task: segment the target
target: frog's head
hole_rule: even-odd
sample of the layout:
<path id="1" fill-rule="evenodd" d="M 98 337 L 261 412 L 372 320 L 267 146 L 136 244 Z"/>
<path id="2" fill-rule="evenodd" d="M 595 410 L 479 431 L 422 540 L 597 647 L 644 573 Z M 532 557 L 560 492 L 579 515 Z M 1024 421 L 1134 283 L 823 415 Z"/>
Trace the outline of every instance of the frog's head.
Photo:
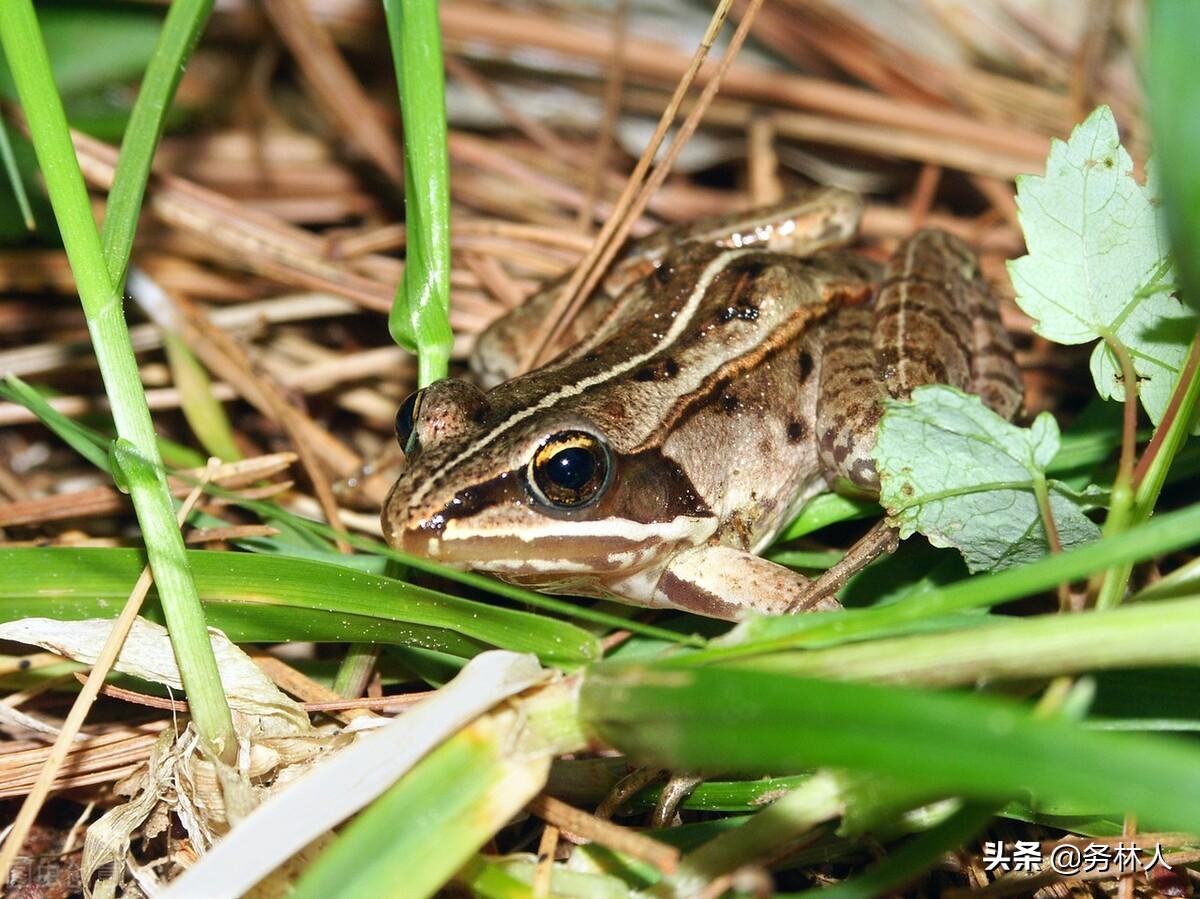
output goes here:
<path id="1" fill-rule="evenodd" d="M 714 519 L 681 470 L 657 451 L 622 453 L 601 424 L 581 414 L 524 397 L 519 403 L 505 394 L 505 385 L 487 395 L 463 381 L 445 380 L 410 395 L 397 415 L 397 436 L 406 455 L 406 469 L 383 504 L 382 523 L 386 540 L 407 553 L 494 572 L 511 580 L 542 586 L 578 586 L 582 592 L 598 578 L 609 580 L 645 568 L 684 545 L 702 542 L 714 530 Z"/>

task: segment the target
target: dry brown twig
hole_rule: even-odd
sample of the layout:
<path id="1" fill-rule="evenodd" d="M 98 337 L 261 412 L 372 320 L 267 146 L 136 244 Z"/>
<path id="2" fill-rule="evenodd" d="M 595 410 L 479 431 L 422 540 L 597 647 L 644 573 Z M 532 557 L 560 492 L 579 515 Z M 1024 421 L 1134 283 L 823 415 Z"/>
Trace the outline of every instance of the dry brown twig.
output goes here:
<path id="1" fill-rule="evenodd" d="M 400 190 L 404 186 L 401 146 L 379 119 L 374 105 L 332 40 L 303 0 L 263 0 L 263 5 L 275 28 L 296 59 L 313 91 L 313 95 L 325 112 Z"/>
<path id="2" fill-rule="evenodd" d="M 639 160 L 611 216 L 597 237 L 593 247 L 576 268 L 547 317 L 548 327 L 532 341 L 522 368 L 527 369 L 545 358 L 548 350 L 564 332 L 586 298 L 596 286 L 653 194 L 669 172 L 679 152 L 694 130 L 720 84 L 721 79 L 744 40 L 762 0 L 752 0 L 722 60 L 670 145 L 666 158 L 651 172 L 651 166 L 684 97 L 693 82 L 732 5 L 727 0 L 718 5 L 709 26 L 659 122 L 654 135 Z"/>

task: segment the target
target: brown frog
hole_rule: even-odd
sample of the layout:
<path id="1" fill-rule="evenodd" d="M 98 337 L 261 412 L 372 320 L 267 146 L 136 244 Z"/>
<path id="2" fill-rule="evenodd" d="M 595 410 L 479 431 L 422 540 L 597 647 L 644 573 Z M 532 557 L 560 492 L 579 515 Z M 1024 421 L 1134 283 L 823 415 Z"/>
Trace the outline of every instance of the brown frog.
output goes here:
<path id="1" fill-rule="evenodd" d="M 855 235 L 862 201 L 848 192 L 825 188 L 763 211 L 668 229 L 633 245 L 575 321 L 554 359 L 530 373 L 511 378 L 520 340 L 551 306 L 556 287 L 543 291 L 480 336 L 472 366 L 487 392 L 458 379 L 437 382 L 407 398 L 396 422 L 408 465 L 383 506 L 382 523 L 388 542 L 410 553 L 491 572 L 506 580 L 551 592 L 602 597 L 734 620 L 748 610 L 771 614 L 836 606 L 836 600 L 801 575 L 757 556 L 806 501 L 830 487 L 877 494 L 878 480 L 871 454 L 885 397 L 906 398 L 915 386 L 940 382 L 979 394 L 996 412 L 1010 417 L 1021 403 L 1021 386 L 1010 343 L 973 253 L 945 231 L 921 230 L 902 244 L 885 267 L 836 249 Z M 884 544 L 877 540 L 851 564 L 860 565 Z"/>

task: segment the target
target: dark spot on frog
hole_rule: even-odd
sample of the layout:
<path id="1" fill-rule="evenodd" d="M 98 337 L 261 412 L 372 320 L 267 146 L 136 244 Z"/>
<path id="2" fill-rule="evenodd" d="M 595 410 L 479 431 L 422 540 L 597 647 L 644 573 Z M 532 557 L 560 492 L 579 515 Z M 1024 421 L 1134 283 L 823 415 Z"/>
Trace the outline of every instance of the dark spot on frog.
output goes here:
<path id="1" fill-rule="evenodd" d="M 654 279 L 660 284 L 665 284 L 669 282 L 673 274 L 673 267 L 665 263 L 660 263 L 654 270 Z"/>
<path id="2" fill-rule="evenodd" d="M 805 382 L 812 373 L 814 366 L 814 361 L 810 352 L 804 349 L 799 356 L 799 374 L 801 383 Z"/>
<path id="3" fill-rule="evenodd" d="M 678 375 L 680 369 L 678 363 L 673 359 L 668 358 L 651 364 L 640 369 L 633 376 L 636 381 L 645 383 L 646 382 L 668 380 Z"/>
<path id="4" fill-rule="evenodd" d="M 24 658 L 19 661 L 18 665 L 18 669 L 22 671 L 29 670 L 32 666 L 31 660 Z"/>
<path id="5" fill-rule="evenodd" d="M 796 420 L 789 423 L 787 430 L 787 435 L 790 442 L 794 443 L 798 443 L 802 441 L 806 435 L 807 431 L 807 427 L 803 421 Z"/>
<path id="6" fill-rule="evenodd" d="M 733 413 L 739 410 L 740 404 L 739 398 L 735 394 L 727 393 L 723 395 L 721 400 L 723 409 L 729 413 Z"/>

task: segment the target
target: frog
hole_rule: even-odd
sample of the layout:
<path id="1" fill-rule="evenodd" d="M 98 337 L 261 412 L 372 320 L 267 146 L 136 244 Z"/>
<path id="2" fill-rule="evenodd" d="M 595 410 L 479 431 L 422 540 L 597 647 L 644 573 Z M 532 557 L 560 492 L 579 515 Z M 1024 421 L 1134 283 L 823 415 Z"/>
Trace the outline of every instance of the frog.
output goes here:
<path id="1" fill-rule="evenodd" d="M 836 577 L 815 580 L 761 556 L 804 504 L 828 489 L 877 497 L 880 478 L 871 454 L 887 400 L 906 400 L 916 387 L 937 382 L 975 394 L 1005 419 L 1015 417 L 1023 401 L 1020 374 L 997 302 L 969 245 L 945 230 L 917 229 L 883 263 L 846 249 L 858 233 L 864 203 L 859 195 L 836 188 L 815 188 L 765 208 L 673 226 L 631 243 L 540 366 L 521 373 L 519 359 L 562 289 L 561 281 L 535 294 L 479 335 L 470 365 L 476 380 L 444 379 L 411 394 L 399 409 L 395 429 L 407 463 L 381 509 L 386 541 L 403 552 L 483 572 L 543 592 L 605 599 L 723 619 L 837 609 L 836 588 L 877 555 L 895 547 L 895 533 L 884 521 L 839 564 Z"/>

